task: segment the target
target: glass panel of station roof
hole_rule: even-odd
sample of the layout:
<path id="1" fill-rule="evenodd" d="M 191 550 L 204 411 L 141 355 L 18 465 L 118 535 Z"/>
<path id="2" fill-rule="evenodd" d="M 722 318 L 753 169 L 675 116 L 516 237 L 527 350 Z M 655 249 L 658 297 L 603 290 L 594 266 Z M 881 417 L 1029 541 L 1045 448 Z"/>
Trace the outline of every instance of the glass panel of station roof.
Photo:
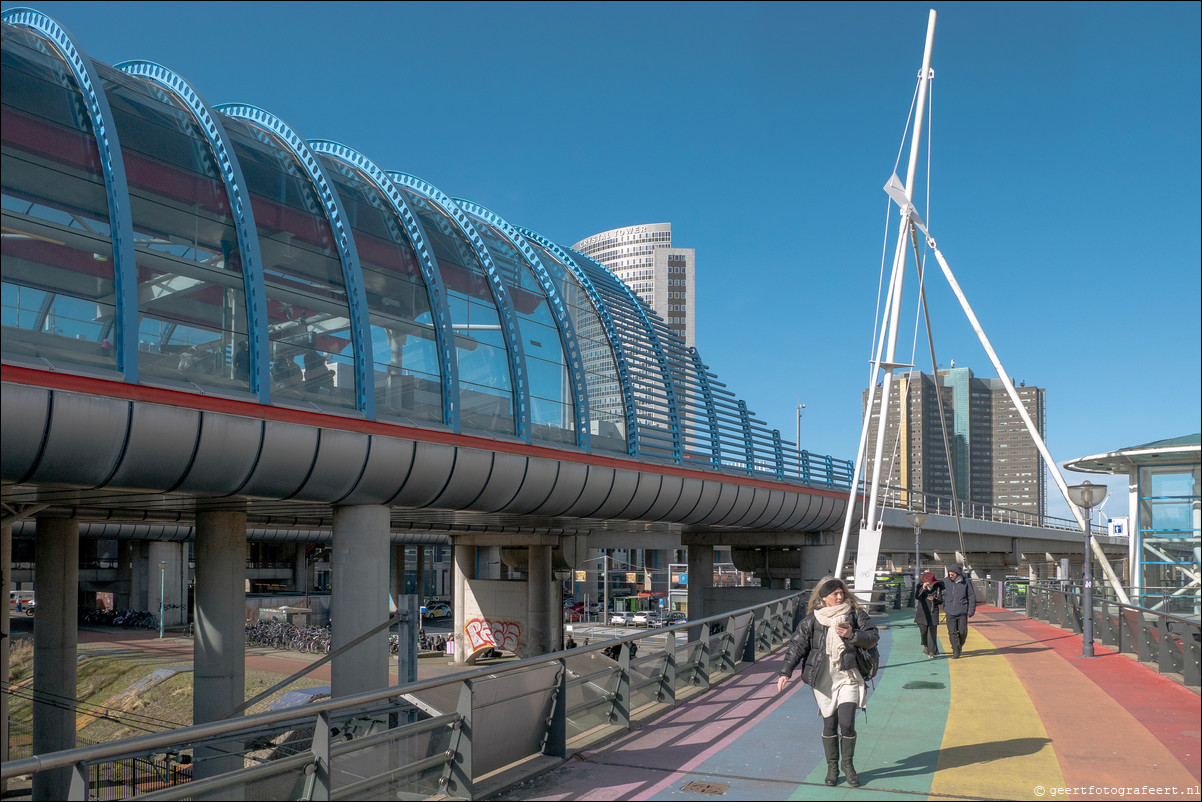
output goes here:
<path id="1" fill-rule="evenodd" d="M 4 358 L 28 362 L 43 368 L 116 370 L 113 330 L 115 311 L 115 289 L 110 220 L 99 153 L 86 104 L 68 66 L 56 56 L 51 44 L 34 33 L 3 25 L 0 139 L 3 229 L 2 262 L 2 349 Z"/>
<path id="2" fill-rule="evenodd" d="M 388 202 L 373 185 L 355 169 L 319 153 L 318 158 L 331 181 L 335 184 L 354 235 L 370 317 L 374 364 L 373 369 L 377 417 L 397 417 L 441 423 L 443 419 L 439 356 L 429 295 L 417 256 L 400 220 Z"/>
<path id="3" fill-rule="evenodd" d="M 265 284 L 268 335 L 271 352 L 272 403 L 310 403 L 325 407 L 353 408 L 355 404 L 354 370 L 348 297 L 337 247 L 320 199 L 301 165 L 274 135 L 241 120 L 223 116 L 223 123 L 246 180 L 259 236 Z"/>
<path id="4" fill-rule="evenodd" d="M 564 299 L 575 330 L 585 371 L 590 407 L 589 414 L 592 449 L 626 453 L 628 449 L 625 435 L 626 421 L 622 388 L 612 348 L 599 314 L 576 277 L 548 251 L 535 243 L 530 243 Z"/>
<path id="5" fill-rule="evenodd" d="M 547 297 L 526 259 L 506 238 L 487 222 L 477 219 L 473 223 L 485 243 L 510 296 L 512 305 L 518 318 L 528 377 L 533 435 L 535 439 L 567 444 L 575 444 L 575 416 L 570 374 L 566 363 L 561 336 Z"/>
<path id="6" fill-rule="evenodd" d="M 245 292 L 240 249 L 222 176 L 206 137 L 190 112 L 155 84 L 98 64 L 121 143 L 129 188 L 137 264 L 140 378 L 146 382 L 186 382 L 217 390 L 248 391 L 250 370 Z"/>
<path id="7" fill-rule="evenodd" d="M 458 360 L 461 422 L 464 427 L 513 435 L 516 431 L 512 382 L 508 354 L 500 319 L 487 277 L 471 246 L 448 214 L 414 190 L 398 185 L 420 220 L 435 256 L 447 295 Z"/>

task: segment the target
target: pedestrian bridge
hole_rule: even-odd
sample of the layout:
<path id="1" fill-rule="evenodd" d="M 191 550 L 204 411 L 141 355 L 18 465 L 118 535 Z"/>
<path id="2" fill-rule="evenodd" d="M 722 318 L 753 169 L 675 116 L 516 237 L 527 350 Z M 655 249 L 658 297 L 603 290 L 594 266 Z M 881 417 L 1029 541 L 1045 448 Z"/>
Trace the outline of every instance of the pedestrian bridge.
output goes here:
<path id="1" fill-rule="evenodd" d="M 155 799 L 191 799 L 200 794 L 262 798 L 430 798 L 520 800 L 594 799 L 667 800 L 714 794 L 736 799 L 846 798 L 847 786 L 826 787 L 816 705 L 796 676 L 784 693 L 775 692 L 776 672 L 801 599 L 797 596 L 668 631 L 626 636 L 545 657 L 418 681 L 348 698 L 6 763 L 2 775 L 10 779 L 31 771 L 77 779 L 59 799 L 86 799 L 89 788 L 135 757 L 158 766 L 171 754 L 165 772 L 144 776 L 140 791 Z M 920 794 L 957 799 L 1038 799 L 1050 796 L 1197 798 L 1200 779 L 1197 623 L 1129 608 L 1118 611 L 1119 629 L 1129 620 L 1139 638 L 1160 642 L 1160 672 L 1143 647 L 1104 636 L 1094 659 L 1082 658 L 1080 636 L 1018 611 L 981 604 L 960 660 L 924 657 L 911 609 L 875 613 L 881 632 L 881 668 L 858 724 L 856 763 L 863 789 L 875 798 Z M 256 760 L 230 774 L 188 783 L 205 748 L 217 742 Z M 1054 591 L 1032 590 L 1027 610 L 1057 606 L 1056 620 L 1081 612 Z M 616 661 L 600 653 L 616 643 L 624 644 Z M 633 658 L 627 644 L 642 645 Z"/>

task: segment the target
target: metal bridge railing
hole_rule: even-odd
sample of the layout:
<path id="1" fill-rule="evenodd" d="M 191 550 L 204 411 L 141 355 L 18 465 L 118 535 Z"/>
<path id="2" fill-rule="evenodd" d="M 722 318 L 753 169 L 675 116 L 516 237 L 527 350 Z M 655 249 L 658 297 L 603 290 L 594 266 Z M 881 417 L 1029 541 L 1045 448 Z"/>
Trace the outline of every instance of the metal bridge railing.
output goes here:
<path id="1" fill-rule="evenodd" d="M 1155 664 L 1160 673 L 1187 686 L 1198 687 L 1202 682 L 1202 625 L 1197 618 L 1184 617 L 1121 603 L 1103 596 L 1093 597 L 1095 638 L 1104 645 L 1135 656 L 1141 663 Z M 1071 588 L 1064 589 L 1033 584 L 1028 587 L 1026 595 L 1026 609 L 1028 617 L 1044 621 L 1079 634 L 1083 631 L 1082 595 Z"/>
<path id="2" fill-rule="evenodd" d="M 236 793 L 238 798 L 319 799 L 473 798 L 488 791 L 487 781 L 508 770 L 534 774 L 584 748 L 609 738 L 704 691 L 759 658 L 780 648 L 791 636 L 803 594 L 680 625 L 598 642 L 593 645 L 444 677 L 288 709 L 5 762 L 0 772 L 5 780 L 46 771 L 66 772 L 67 799 L 186 799 Z M 226 773 L 209 776 L 219 764 Z"/>
<path id="3" fill-rule="evenodd" d="M 881 491 L 881 504 L 886 507 L 952 516 L 958 508 L 960 517 L 970 519 L 1076 532 L 1082 532 L 1082 526 L 1073 518 L 1068 519 L 960 499 L 957 506 L 953 499 L 897 486 L 885 486 Z M 1109 533 L 1103 528 L 1091 523 L 1093 534 L 1105 536 Z M 867 493 L 867 488 L 861 483 L 861 490 Z"/>

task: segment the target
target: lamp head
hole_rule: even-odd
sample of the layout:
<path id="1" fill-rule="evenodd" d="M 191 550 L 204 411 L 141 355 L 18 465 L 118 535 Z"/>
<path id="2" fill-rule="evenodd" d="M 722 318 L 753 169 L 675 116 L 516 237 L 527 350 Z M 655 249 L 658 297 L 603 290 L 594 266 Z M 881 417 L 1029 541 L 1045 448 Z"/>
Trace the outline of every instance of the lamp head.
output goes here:
<path id="1" fill-rule="evenodd" d="M 1095 485 L 1087 479 L 1083 484 L 1068 487 L 1068 494 L 1071 501 L 1080 508 L 1088 510 L 1102 503 L 1108 492 L 1108 488 L 1104 485 Z"/>

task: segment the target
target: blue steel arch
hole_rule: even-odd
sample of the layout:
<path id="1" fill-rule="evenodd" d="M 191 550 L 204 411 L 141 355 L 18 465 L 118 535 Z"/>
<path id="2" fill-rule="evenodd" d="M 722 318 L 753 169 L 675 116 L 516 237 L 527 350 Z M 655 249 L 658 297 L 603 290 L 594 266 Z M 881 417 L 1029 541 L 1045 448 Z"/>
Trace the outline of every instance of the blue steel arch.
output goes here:
<path id="1" fill-rule="evenodd" d="M 391 179 L 415 191 L 444 210 L 460 229 L 461 234 L 468 240 L 481 263 L 489 280 L 496 304 L 509 354 L 515 407 L 516 436 L 528 442 L 532 440 L 530 401 L 525 358 L 515 312 L 503 282 L 497 271 L 486 246 L 466 215 L 451 198 L 436 187 L 421 179 L 406 173 L 391 171 L 386 174 Z"/>
<path id="2" fill-rule="evenodd" d="M 328 181 L 320 165 L 307 145 L 290 127 L 277 117 L 257 107 L 246 104 L 224 104 L 217 107 L 218 111 L 231 117 L 251 122 L 278 136 L 301 163 L 318 194 L 337 243 L 347 291 L 355 369 L 355 382 L 356 408 L 370 420 L 375 418 L 374 382 L 369 372 L 374 364 L 366 300 L 355 243 L 345 222 L 346 216 L 337 193 Z"/>
<path id="3" fill-rule="evenodd" d="M 126 382 L 138 383 L 137 345 L 138 333 L 136 261 L 128 185 L 115 121 L 99 76 L 91 60 L 76 43 L 75 38 L 54 20 L 30 8 L 13 8 L 0 15 L 4 22 L 29 28 L 42 34 L 52 41 L 71 70 L 83 94 L 95 135 L 104 177 L 106 197 L 109 209 L 113 257 L 115 296 L 115 318 L 117 370 L 123 374 Z"/>
<path id="4" fill-rule="evenodd" d="M 612 285 L 618 287 L 617 292 L 624 293 L 629 307 L 635 310 L 649 341 L 663 378 L 663 388 L 668 406 L 668 415 L 671 426 L 673 456 L 675 462 L 683 461 L 683 445 L 680 404 L 675 389 L 676 382 L 670 364 L 655 327 L 648 314 L 645 304 L 626 283 L 618 279 L 605 267 L 588 256 L 569 249 L 576 256 L 611 280 Z"/>
<path id="5" fill-rule="evenodd" d="M 577 446 L 589 450 L 591 440 L 589 402 L 584 365 L 578 342 L 565 299 L 561 296 L 552 278 L 531 246 L 513 226 L 494 212 L 476 203 L 461 199 L 454 200 L 465 211 L 494 226 L 527 260 L 546 295 L 558 325 L 566 359 L 570 368 L 571 388 L 575 409 Z"/>
<path id="6" fill-rule="evenodd" d="M 721 438 L 718 426 L 718 415 L 712 387 L 709 382 L 707 369 L 702 362 L 698 351 L 690 346 L 689 354 L 700 383 L 702 395 L 706 410 L 711 447 L 711 463 L 716 467 L 721 466 L 721 457 L 722 451 Z"/>
<path id="7" fill-rule="evenodd" d="M 621 383 L 626 422 L 627 447 L 629 455 L 636 456 L 640 453 L 637 418 L 632 375 L 622 339 L 610 314 L 609 308 L 603 297 L 591 280 L 575 262 L 566 249 L 534 231 L 520 226 L 516 229 L 524 238 L 545 248 L 563 263 L 581 284 L 601 319 L 614 356 Z"/>
<path id="8" fill-rule="evenodd" d="M 391 204 L 394 212 L 402 223 L 417 255 L 430 299 L 439 354 L 443 395 L 443 423 L 459 431 L 459 405 L 458 362 L 446 292 L 422 225 L 407 201 L 384 171 L 360 153 L 342 144 L 327 140 L 310 140 L 309 145 L 316 152 L 323 153 L 360 171 Z"/>
<path id="9" fill-rule="evenodd" d="M 126 73 L 147 79 L 169 92 L 189 110 L 204 132 L 222 173 L 238 238 L 247 303 L 248 338 L 252 343 L 250 371 L 251 392 L 257 395 L 261 403 L 270 404 L 270 382 L 265 380 L 270 362 L 266 312 L 266 296 L 258 232 L 249 198 L 245 196 L 246 182 L 220 119 L 202 97 L 178 74 L 154 62 L 135 60 L 114 65 Z"/>

